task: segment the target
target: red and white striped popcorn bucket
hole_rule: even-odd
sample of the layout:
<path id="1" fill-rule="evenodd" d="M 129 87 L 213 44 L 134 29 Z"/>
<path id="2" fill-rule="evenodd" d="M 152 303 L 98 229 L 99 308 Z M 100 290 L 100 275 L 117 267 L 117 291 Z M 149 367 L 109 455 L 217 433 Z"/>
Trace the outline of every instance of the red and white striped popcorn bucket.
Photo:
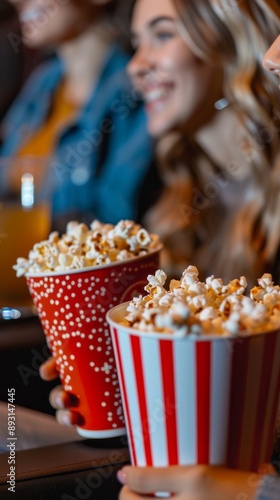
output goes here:
<path id="1" fill-rule="evenodd" d="M 55 358 L 61 381 L 66 391 L 76 396 L 79 405 L 72 408 L 83 417 L 84 424 L 76 428 L 79 434 L 86 437 L 99 438 L 119 436 L 126 432 L 117 373 L 109 327 L 106 321 L 106 314 L 109 308 L 144 292 L 148 274 L 154 274 L 159 266 L 160 246 L 156 249 L 145 255 L 125 261 L 59 273 L 35 274 L 26 276 L 27 283 L 36 308 L 52 354 Z"/>
<path id="2" fill-rule="evenodd" d="M 280 388 L 280 331 L 273 331 L 241 338 L 232 338 L 220 336 L 179 337 L 156 333 L 147 333 L 132 329 L 120 324 L 124 318 L 128 303 L 112 308 L 107 315 L 107 320 L 110 325 L 121 390 L 132 464 L 139 466 L 157 466 L 197 464 L 223 465 L 228 467 L 255 471 L 261 463 L 268 462 L 271 456 Z"/>

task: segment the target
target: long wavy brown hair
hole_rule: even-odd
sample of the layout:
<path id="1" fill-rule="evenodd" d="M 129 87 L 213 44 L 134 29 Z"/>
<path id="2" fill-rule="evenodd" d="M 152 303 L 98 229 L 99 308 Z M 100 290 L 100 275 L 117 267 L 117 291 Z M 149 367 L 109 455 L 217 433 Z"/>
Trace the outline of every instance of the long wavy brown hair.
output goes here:
<path id="1" fill-rule="evenodd" d="M 244 273 L 250 283 L 255 281 L 263 272 L 272 272 L 277 280 L 277 254 L 279 258 L 280 222 L 280 165 L 279 150 L 280 128 L 280 109 L 279 90 L 273 77 L 262 67 L 262 57 L 279 32 L 280 9 L 278 1 L 271 0 L 172 0 L 183 26 L 187 43 L 199 58 L 222 69 L 222 83 L 223 95 L 247 133 L 242 144 L 237 145 L 242 154 L 223 168 L 215 164 L 187 134 L 181 131 L 159 142 L 162 175 L 165 187 L 157 204 L 148 212 L 145 222 L 148 227 L 159 232 L 169 252 L 170 272 L 179 274 L 189 263 L 197 265 L 202 276 L 213 274 L 227 280 Z M 224 203 L 225 197 L 233 199 L 228 203 Z M 212 43 L 208 43 L 210 31 Z"/>

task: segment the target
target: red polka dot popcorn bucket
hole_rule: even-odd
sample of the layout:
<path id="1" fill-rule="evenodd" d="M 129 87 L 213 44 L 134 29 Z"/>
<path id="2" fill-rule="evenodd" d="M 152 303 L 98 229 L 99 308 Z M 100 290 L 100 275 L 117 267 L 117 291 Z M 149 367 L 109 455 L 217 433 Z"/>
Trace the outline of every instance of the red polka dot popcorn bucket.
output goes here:
<path id="1" fill-rule="evenodd" d="M 68 229 L 62 245 L 57 235 L 50 235 L 50 239 L 54 238 L 62 248 L 67 243 L 68 249 L 64 259 L 60 258 L 55 270 L 38 272 L 38 266 L 28 266 L 28 270 L 25 274 L 27 284 L 34 302 L 52 354 L 55 358 L 61 381 L 66 391 L 78 398 L 78 407 L 72 408 L 82 416 L 84 423 L 76 428 L 79 434 L 88 438 L 102 438 L 119 436 L 125 433 L 125 426 L 118 379 L 109 327 L 106 321 L 106 314 L 109 309 L 143 292 L 148 275 L 158 269 L 161 246 L 157 238 L 153 239 L 145 233 L 138 234 L 139 238 L 146 236 L 150 242 L 144 250 L 131 252 L 125 249 L 124 241 L 133 237 L 126 234 L 131 232 L 135 224 L 129 221 L 123 221 L 123 234 L 118 234 L 116 226 L 102 225 L 96 221 L 92 224 L 93 229 L 89 230 L 85 225 L 77 224 L 72 231 Z M 80 256 L 80 249 L 74 248 L 77 242 L 73 240 L 73 233 L 81 232 L 81 226 L 91 243 L 85 245 L 84 236 L 79 237 L 79 245 L 85 247 Z M 52 246 L 52 257 L 43 243 L 36 251 L 40 255 L 48 253 L 48 258 L 58 260 Z M 120 252 L 115 252 L 112 241 L 115 237 L 121 247 Z M 81 257 L 75 261 L 80 264 L 80 268 L 70 268 L 76 256 Z M 60 271 L 62 259 L 64 267 L 66 262 L 68 268 Z M 122 252 L 122 258 L 117 260 L 119 253 Z M 138 243 L 133 240 L 136 249 Z M 30 261 L 34 257 L 31 251 Z M 131 231 L 126 231 L 128 224 Z M 87 265 L 93 261 L 95 265 Z"/>

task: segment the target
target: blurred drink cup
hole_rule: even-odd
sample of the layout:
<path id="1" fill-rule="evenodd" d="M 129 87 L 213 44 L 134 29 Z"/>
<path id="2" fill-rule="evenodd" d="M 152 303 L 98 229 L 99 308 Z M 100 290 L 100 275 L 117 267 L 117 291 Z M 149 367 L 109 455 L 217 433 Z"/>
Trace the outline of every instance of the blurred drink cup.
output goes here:
<path id="1" fill-rule="evenodd" d="M 270 462 L 280 389 L 280 330 L 239 337 L 230 337 L 211 335 L 177 337 L 171 334 L 162 334 L 155 332 L 143 332 L 123 325 L 128 303 L 113 308 L 106 314 L 112 336 L 129 440 L 132 464 L 139 466 L 159 466 L 197 464 L 223 465 L 228 467 L 255 471 L 261 463 Z"/>
<path id="2" fill-rule="evenodd" d="M 0 307 L 16 307 L 33 305 L 25 279 L 18 279 L 12 267 L 16 262 L 18 255 L 27 257 L 30 250 L 36 242 L 43 240 L 49 235 L 51 221 L 50 206 L 50 188 L 47 182 L 47 160 L 31 156 L 19 158 L 0 158 Z"/>

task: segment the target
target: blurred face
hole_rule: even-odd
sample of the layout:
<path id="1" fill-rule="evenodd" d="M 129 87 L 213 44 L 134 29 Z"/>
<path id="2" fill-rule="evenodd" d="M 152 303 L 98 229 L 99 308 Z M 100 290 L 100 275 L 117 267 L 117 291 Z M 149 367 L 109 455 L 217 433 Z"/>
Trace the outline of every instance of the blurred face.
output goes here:
<path id="1" fill-rule="evenodd" d="M 71 39 L 81 32 L 90 22 L 89 10 L 91 6 L 90 0 L 10 0 L 18 12 L 21 25 L 24 43 L 31 48 L 36 48 L 54 46 L 64 41 Z"/>
<path id="2" fill-rule="evenodd" d="M 280 78 L 280 35 L 271 46 L 265 55 L 263 59 L 263 65 L 267 70 L 271 71 L 275 74 Z"/>
<path id="3" fill-rule="evenodd" d="M 159 136 L 174 128 L 183 126 L 192 118 L 208 97 L 209 84 L 213 75 L 213 69 L 205 63 L 197 59 L 191 51 L 182 36 L 178 16 L 171 0 L 136 0 L 132 21 L 132 42 L 136 51 L 128 67 L 128 71 L 134 85 L 143 97 L 148 118 L 148 125 L 150 133 L 155 136 Z"/>

